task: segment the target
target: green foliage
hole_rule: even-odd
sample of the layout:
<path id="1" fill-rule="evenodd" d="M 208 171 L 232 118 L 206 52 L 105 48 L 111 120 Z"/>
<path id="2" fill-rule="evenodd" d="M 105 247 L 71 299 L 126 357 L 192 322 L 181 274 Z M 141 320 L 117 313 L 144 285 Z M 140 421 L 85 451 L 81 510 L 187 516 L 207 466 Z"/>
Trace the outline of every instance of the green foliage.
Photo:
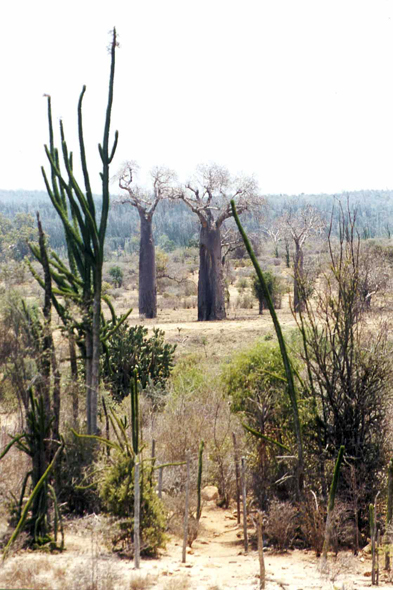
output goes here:
<path id="1" fill-rule="evenodd" d="M 287 384 L 285 370 L 278 342 L 263 340 L 236 354 L 225 368 L 222 377 L 226 393 L 230 398 L 232 411 L 240 414 L 245 429 L 249 432 L 248 463 L 252 476 L 252 487 L 261 507 L 265 509 L 272 494 L 280 493 L 282 501 L 291 498 L 294 479 L 288 479 L 288 483 L 283 483 L 278 490 L 275 482 L 281 479 L 293 469 L 293 460 L 288 463 L 276 460 L 277 455 L 292 455 L 296 445 L 296 435 L 291 404 L 287 391 Z M 303 422 L 307 407 L 300 399 L 299 406 Z"/>
<path id="2" fill-rule="evenodd" d="M 156 260 L 156 270 L 157 276 L 161 276 L 167 274 L 168 255 L 167 253 L 163 251 L 158 248 L 157 247 L 155 252 Z"/>
<path id="3" fill-rule="evenodd" d="M 111 459 L 111 463 L 107 468 L 103 477 L 99 484 L 99 494 L 106 512 L 123 520 L 119 523 L 119 530 L 112 539 L 114 548 L 118 550 L 130 548 L 133 536 L 134 483 L 134 456 L 129 456 L 125 453 L 116 452 Z M 141 487 L 141 546 L 142 552 L 148 555 L 155 555 L 158 549 L 165 544 L 166 538 L 164 533 L 166 526 L 166 519 L 162 504 L 155 492 L 151 479 L 151 467 L 142 468 Z"/>
<path id="4" fill-rule="evenodd" d="M 34 219 L 30 214 L 22 213 L 17 213 L 11 221 L 0 213 L 0 259 L 5 260 L 23 261 L 24 257 L 30 255 L 29 242 L 37 241 L 37 231 L 35 227 Z"/>
<path id="5" fill-rule="evenodd" d="M 50 496 L 57 510 L 57 499 L 49 478 L 63 445 L 54 449 L 51 443 L 52 424 L 54 419 L 48 416 L 42 395 L 37 399 L 30 390 L 29 398 L 30 406 L 26 416 L 26 428 L 22 433 L 13 437 L 11 441 L 2 452 L 0 459 L 4 457 L 13 446 L 30 457 L 32 464 L 31 470 L 26 473 L 23 482 L 19 503 L 14 514 L 18 522 L 14 532 L 7 545 L 5 553 L 22 530 L 26 531 L 30 543 L 33 547 L 45 545 L 50 543 L 52 548 L 56 547 L 57 530 L 59 513 L 58 512 L 52 524 L 51 522 L 50 507 Z M 25 503 L 24 497 L 29 479 L 31 484 L 31 495 Z M 54 530 L 55 542 L 50 534 Z"/>
<path id="6" fill-rule="evenodd" d="M 158 245 L 161 250 L 165 252 L 172 252 L 176 249 L 176 245 L 174 241 L 172 240 L 164 233 L 159 237 L 158 241 Z"/>
<path id="7" fill-rule="evenodd" d="M 279 308 L 281 307 L 282 291 L 282 287 L 280 279 L 273 272 L 269 271 L 265 271 L 264 274 L 265 282 L 271 298 L 275 309 Z M 267 298 L 262 286 L 256 274 L 254 274 L 252 278 L 252 292 L 259 302 L 259 308 L 261 314 L 263 309 L 267 309 Z"/>
<path id="8" fill-rule="evenodd" d="M 102 371 L 103 377 L 113 396 L 116 400 L 120 401 L 130 393 L 132 377 L 135 370 L 143 389 L 150 383 L 163 388 L 174 366 L 174 354 L 176 345 L 171 345 L 164 342 L 164 332 L 158 329 L 153 329 L 153 335 L 148 338 L 148 329 L 142 326 L 133 327 L 122 325 L 108 341 L 106 345 L 106 355 L 102 362 Z"/>
<path id="9" fill-rule="evenodd" d="M 118 266 L 112 266 L 109 271 L 109 275 L 111 276 L 114 286 L 120 288 L 122 285 L 123 281 L 123 277 L 124 277 L 122 269 Z"/>
<path id="10" fill-rule="evenodd" d="M 224 371 L 223 380 L 226 391 L 230 397 L 232 411 L 243 413 L 252 428 L 263 430 L 265 434 L 271 433 L 272 439 L 289 425 L 291 414 L 290 405 L 286 392 L 286 376 L 279 347 L 276 342 L 258 341 L 252 346 L 236 354 Z"/>
<path id="11" fill-rule="evenodd" d="M 153 480 L 153 465 L 142 460 L 143 447 L 139 448 L 139 416 L 138 383 L 134 373 L 131 385 L 131 406 L 132 422 L 130 439 L 128 417 L 119 418 L 112 407 L 108 415 L 115 437 L 114 441 L 95 435 L 80 435 L 72 431 L 77 437 L 89 441 L 97 441 L 105 445 L 108 450 L 112 450 L 112 454 L 99 463 L 95 480 L 103 507 L 111 515 L 118 519 L 115 527 L 116 531 L 112 539 L 114 549 L 129 552 L 133 547 L 133 537 L 135 462 L 138 461 L 140 465 L 140 511 L 141 551 L 149 555 L 155 555 L 159 547 L 164 545 L 166 539 L 164 533 L 166 521 L 162 505 L 155 492 Z"/>
<path id="12" fill-rule="evenodd" d="M 91 485 L 93 481 L 92 476 L 94 472 L 94 464 L 97 454 L 97 446 L 92 442 L 78 438 L 70 433 L 65 435 L 65 449 L 59 462 L 58 473 L 58 477 L 61 483 L 57 491 L 59 503 L 63 506 L 64 513 L 82 516 L 87 513 L 99 512 L 101 505 L 101 501 L 98 495 L 97 486 Z"/>
<path id="13" fill-rule="evenodd" d="M 304 478 L 304 463 L 303 452 L 302 425 L 300 420 L 294 372 L 288 353 L 286 344 L 278 318 L 266 284 L 264 275 L 257 260 L 249 240 L 240 222 L 239 217 L 236 211 L 236 206 L 234 200 L 231 200 L 231 206 L 234 218 L 242 237 L 251 261 L 260 282 L 266 295 L 268 308 L 272 319 L 279 344 L 287 382 L 287 391 L 291 404 L 293 416 L 293 421 L 297 440 L 298 460 L 296 479 L 297 491 L 298 500 L 303 492 Z"/>

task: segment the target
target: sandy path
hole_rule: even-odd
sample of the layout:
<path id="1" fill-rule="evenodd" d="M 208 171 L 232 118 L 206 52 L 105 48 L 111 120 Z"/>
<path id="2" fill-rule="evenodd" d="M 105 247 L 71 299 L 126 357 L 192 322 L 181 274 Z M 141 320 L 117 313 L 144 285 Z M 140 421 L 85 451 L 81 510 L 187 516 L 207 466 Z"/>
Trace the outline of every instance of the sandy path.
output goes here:
<path id="1" fill-rule="evenodd" d="M 231 512 L 218 509 L 214 506 L 207 506 L 202 517 L 202 529 L 191 550 L 188 550 L 186 564 L 181 563 L 182 546 L 180 541 L 172 541 L 159 561 L 155 563 L 149 562 L 142 563 L 142 571 L 155 573 L 158 577 L 154 586 L 157 590 L 176 588 L 176 579 L 187 578 L 191 590 L 223 590 L 233 588 L 241 590 L 259 588 L 259 565 L 257 552 L 251 549 L 246 556 L 243 550 L 243 534 Z M 319 562 L 312 552 L 295 550 L 281 555 L 269 551 L 265 552 L 266 577 L 266 590 L 282 589 L 287 590 L 329 589 L 352 590 L 370 587 L 370 579 L 364 576 L 364 572 L 370 569 L 370 561 L 368 557 L 355 558 L 347 554 L 340 554 L 337 560 L 331 558 L 326 576 L 321 576 L 318 568 Z M 249 533 L 255 532 L 249 528 Z"/>
<path id="2" fill-rule="evenodd" d="M 159 559 L 142 559 L 139 573 L 134 569 L 132 561 L 118 558 L 108 551 L 91 531 L 101 520 L 93 515 L 84 519 L 83 527 L 76 520 L 75 527 L 70 524 L 66 533 L 66 552 L 58 555 L 44 555 L 38 552 L 20 551 L 0 566 L 0 588 L 31 588 L 35 590 L 130 590 L 136 588 L 163 590 L 200 590 L 259 589 L 259 567 L 257 551 L 251 549 L 246 556 L 243 551 L 242 532 L 238 527 L 232 513 L 211 505 L 204 508 L 199 536 L 187 553 L 186 565 L 181 562 L 182 550 L 182 541 L 173 537 Z M 327 574 L 322 576 L 319 571 L 319 562 L 311 551 L 296 550 L 280 555 L 267 550 L 265 554 L 266 576 L 266 590 L 355 590 L 370 587 L 371 560 L 369 555 L 361 555 L 356 558 L 347 553 L 340 553 L 337 559 L 329 557 Z M 393 589 L 393 584 L 389 582 L 385 573 L 381 571 L 381 586 Z"/>

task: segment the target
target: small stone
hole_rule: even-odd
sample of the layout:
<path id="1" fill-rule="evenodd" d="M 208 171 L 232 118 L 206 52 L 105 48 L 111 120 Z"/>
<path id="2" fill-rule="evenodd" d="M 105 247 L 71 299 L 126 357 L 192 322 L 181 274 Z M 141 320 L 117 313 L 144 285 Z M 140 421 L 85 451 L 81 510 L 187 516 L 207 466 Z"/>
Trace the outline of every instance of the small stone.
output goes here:
<path id="1" fill-rule="evenodd" d="M 219 496 L 218 489 L 216 486 L 207 486 L 202 489 L 201 494 L 203 500 L 208 501 L 212 501 L 217 500 Z"/>

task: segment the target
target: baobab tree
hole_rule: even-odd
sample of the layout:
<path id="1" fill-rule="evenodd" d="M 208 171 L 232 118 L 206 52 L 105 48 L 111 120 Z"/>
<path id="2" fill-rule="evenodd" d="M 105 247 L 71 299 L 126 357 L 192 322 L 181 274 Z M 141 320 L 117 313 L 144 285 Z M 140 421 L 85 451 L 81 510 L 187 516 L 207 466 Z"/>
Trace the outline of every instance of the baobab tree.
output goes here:
<path id="1" fill-rule="evenodd" d="M 169 196 L 175 176 L 174 172 L 164 167 L 156 167 L 151 172 L 153 186 L 151 192 L 134 184 L 135 175 L 139 166 L 134 162 L 130 161 L 124 164 L 118 175 L 120 188 L 127 192 L 127 196 L 122 196 L 119 201 L 123 204 L 127 203 L 135 207 L 139 213 L 140 221 L 139 275 L 139 313 L 147 318 L 156 318 L 157 312 L 156 264 L 155 259 L 155 247 L 152 226 L 154 212 L 160 200 Z"/>
<path id="2" fill-rule="evenodd" d="M 226 317 L 223 278 L 222 249 L 221 231 L 224 221 L 233 215 L 229 200 L 235 199 L 238 213 L 242 213 L 251 208 L 258 198 L 258 187 L 254 178 L 244 176 L 233 178 L 225 167 L 214 165 L 199 165 L 194 178 L 175 192 L 176 197 L 180 199 L 198 216 L 200 223 L 200 234 L 199 245 L 200 259 L 198 289 L 198 321 L 222 320 Z"/>
<path id="3" fill-rule="evenodd" d="M 294 212 L 290 210 L 282 216 L 282 224 L 293 240 L 295 246 L 294 265 L 294 291 L 293 306 L 295 312 L 302 311 L 304 307 L 304 253 L 303 248 L 306 241 L 311 235 L 321 234 L 325 226 L 325 222 L 321 217 L 318 211 L 309 204 Z"/>

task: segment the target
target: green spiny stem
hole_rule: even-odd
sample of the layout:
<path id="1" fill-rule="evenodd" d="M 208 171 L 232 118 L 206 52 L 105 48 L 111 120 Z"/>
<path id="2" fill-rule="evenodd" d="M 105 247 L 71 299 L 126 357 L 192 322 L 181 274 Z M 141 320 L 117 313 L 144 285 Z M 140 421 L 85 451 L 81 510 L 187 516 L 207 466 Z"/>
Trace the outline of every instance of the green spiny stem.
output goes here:
<path id="1" fill-rule="evenodd" d="M 272 318 L 279 343 L 282 358 L 288 385 L 288 393 L 291 403 L 297 443 L 298 460 L 297 479 L 297 493 L 301 497 L 303 489 L 304 467 L 303 451 L 302 430 L 298 407 L 296 390 L 293 375 L 293 371 L 280 325 L 267 285 L 260 267 L 247 236 L 242 226 L 236 210 L 235 202 L 232 199 L 231 204 L 233 216 L 243 239 L 246 248 L 264 292 L 270 314 Z"/>
<path id="2" fill-rule="evenodd" d="M 136 456 L 139 452 L 138 448 L 139 446 L 139 403 L 138 386 L 137 373 L 138 372 L 134 371 L 134 378 L 131 383 L 131 405 L 132 427 L 132 434 L 133 450 Z"/>
<path id="3" fill-rule="evenodd" d="M 385 569 L 390 571 L 390 546 L 389 539 L 391 535 L 391 531 L 393 515 L 393 459 L 391 459 L 389 463 L 388 472 L 387 508 L 386 519 L 386 536 L 387 540 L 385 554 Z"/>
<path id="4" fill-rule="evenodd" d="M 203 461 L 204 441 L 202 440 L 200 444 L 198 458 L 198 466 L 197 489 L 197 504 L 196 519 L 198 523 L 201 516 L 201 491 L 202 477 Z"/>
<path id="5" fill-rule="evenodd" d="M 6 446 L 0 455 L 0 460 L 5 456 L 12 447 L 13 445 L 17 443 L 26 436 L 24 433 L 13 438 Z"/>
<path id="6" fill-rule="evenodd" d="M 331 528 L 332 523 L 331 522 L 332 514 L 334 507 L 337 488 L 339 477 L 340 469 L 343 458 L 345 447 L 341 446 L 336 460 L 334 472 L 330 490 L 328 506 L 326 523 L 325 530 L 325 536 L 323 546 L 322 557 L 326 562 L 328 549 L 330 544 Z"/>
<path id="7" fill-rule="evenodd" d="M 95 440 L 111 447 L 117 450 L 121 453 L 123 452 L 123 448 L 118 444 L 112 441 L 106 439 L 97 435 L 83 434 L 78 433 L 73 429 L 71 427 L 71 431 L 75 436 L 79 438 L 83 438 L 93 440 Z"/>
<path id="8" fill-rule="evenodd" d="M 22 514 L 18 523 L 15 529 L 4 550 L 3 555 L 3 560 L 5 560 L 10 548 L 15 541 L 22 529 L 25 523 L 30 508 L 37 497 L 41 489 L 47 480 L 62 450 L 63 450 L 64 444 L 62 444 L 57 450 L 51 462 L 37 483 L 24 508 Z"/>
<path id="9" fill-rule="evenodd" d="M 175 466 L 179 466 L 184 465 L 188 462 L 184 461 L 179 461 L 181 462 L 171 462 L 163 464 L 158 465 L 154 467 L 154 470 L 157 470 L 162 469 L 168 467 Z"/>
<path id="10" fill-rule="evenodd" d="M 273 444 L 290 453 L 292 452 L 290 449 L 281 443 L 255 430 L 249 426 L 243 423 L 242 424 L 242 425 L 245 429 L 256 437 L 261 439 L 271 444 Z"/>

